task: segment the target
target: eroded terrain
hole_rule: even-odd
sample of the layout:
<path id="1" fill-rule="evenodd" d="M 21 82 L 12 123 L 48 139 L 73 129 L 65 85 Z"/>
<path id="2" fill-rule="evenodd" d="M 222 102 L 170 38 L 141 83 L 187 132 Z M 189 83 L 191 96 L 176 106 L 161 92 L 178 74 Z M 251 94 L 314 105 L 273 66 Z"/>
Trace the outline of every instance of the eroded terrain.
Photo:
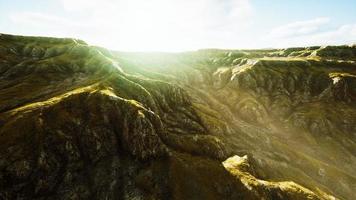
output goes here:
<path id="1" fill-rule="evenodd" d="M 0 40 L 0 196 L 4 199 L 263 199 L 335 199 L 352 199 L 356 186 L 356 143 L 356 46 L 298 48 L 274 50 L 204 50 L 174 54 L 160 53 L 135 53 L 115 52 L 91 46 L 80 40 L 14 36 L 2 34 Z"/>

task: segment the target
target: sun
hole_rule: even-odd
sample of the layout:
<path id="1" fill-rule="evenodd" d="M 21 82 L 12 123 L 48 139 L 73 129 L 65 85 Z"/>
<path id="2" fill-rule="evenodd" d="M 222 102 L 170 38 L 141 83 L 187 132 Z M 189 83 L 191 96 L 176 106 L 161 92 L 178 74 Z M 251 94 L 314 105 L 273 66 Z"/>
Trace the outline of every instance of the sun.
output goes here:
<path id="1" fill-rule="evenodd" d="M 122 9 L 122 13 L 117 13 L 110 18 L 113 33 L 111 35 L 120 37 L 114 47 L 112 48 L 123 49 L 130 51 L 176 51 L 191 50 L 196 48 L 195 38 L 204 36 L 200 25 L 199 18 L 190 11 L 188 10 L 193 8 L 186 8 L 187 13 L 181 12 L 187 5 L 184 3 L 177 1 L 171 1 L 169 2 L 161 0 L 155 0 L 153 1 L 141 1 L 140 4 L 127 4 L 125 9 Z"/>

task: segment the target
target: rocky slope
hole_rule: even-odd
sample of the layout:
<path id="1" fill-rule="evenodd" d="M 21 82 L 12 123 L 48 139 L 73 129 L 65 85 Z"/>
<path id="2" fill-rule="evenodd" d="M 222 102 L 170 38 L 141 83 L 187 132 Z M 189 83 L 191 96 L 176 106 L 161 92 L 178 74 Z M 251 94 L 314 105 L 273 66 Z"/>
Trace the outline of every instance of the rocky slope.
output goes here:
<path id="1" fill-rule="evenodd" d="M 275 50 L 251 50 L 247 51 L 209 50 L 173 54 L 155 53 L 135 53 L 113 52 L 102 48 L 90 46 L 81 40 L 14 36 L 1 34 L 0 42 L 0 199 L 336 199 L 352 199 L 356 186 L 355 168 L 356 164 L 356 46 L 299 48 Z"/>

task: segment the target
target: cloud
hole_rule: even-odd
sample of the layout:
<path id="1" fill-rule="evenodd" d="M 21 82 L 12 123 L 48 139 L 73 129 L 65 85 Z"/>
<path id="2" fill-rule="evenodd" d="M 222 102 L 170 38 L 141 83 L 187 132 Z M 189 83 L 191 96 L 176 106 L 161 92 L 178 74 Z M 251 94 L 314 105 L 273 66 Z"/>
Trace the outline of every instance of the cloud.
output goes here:
<path id="1" fill-rule="evenodd" d="M 263 38 L 261 42 L 267 45 L 274 47 L 283 47 L 302 46 L 325 45 L 336 45 L 351 44 L 356 42 L 356 24 L 343 24 L 335 27 L 330 24 L 330 18 L 316 18 L 310 20 L 293 22 L 273 29 L 270 32 L 267 36 Z"/>
<path id="2" fill-rule="evenodd" d="M 277 38 L 290 37 L 296 37 L 298 36 L 310 34 L 319 31 L 322 26 L 329 23 L 330 19 L 325 17 L 321 17 L 323 18 L 317 18 L 309 20 L 302 21 L 298 21 L 281 26 L 274 29 L 270 32 L 270 36 L 273 37 Z"/>
<path id="3" fill-rule="evenodd" d="M 64 9 L 68 11 L 84 11 L 93 9 L 97 8 L 101 8 L 105 6 L 103 5 L 106 5 L 114 3 L 114 1 L 108 0 L 100 0 L 102 1 L 94 0 L 74 0 L 76 1 L 70 0 L 59 0 Z"/>
<path id="4" fill-rule="evenodd" d="M 52 15 L 35 12 L 22 12 L 18 13 L 15 13 L 11 15 L 10 16 L 11 21 L 18 24 L 27 24 L 33 26 L 40 26 L 45 24 L 47 25 L 51 25 L 57 27 L 59 26 L 78 27 L 82 26 L 82 24 L 71 21 L 61 17 L 59 17 Z"/>
<path id="5" fill-rule="evenodd" d="M 337 28 L 322 32 L 313 34 L 308 36 L 310 38 L 306 41 L 310 44 L 317 43 L 315 44 L 328 45 L 348 44 L 355 43 L 356 41 L 356 24 L 345 24 L 347 25 L 342 25 Z"/>
<path id="6" fill-rule="evenodd" d="M 28 27 L 28 32 L 43 35 L 47 29 L 47 34 L 55 36 L 66 36 L 79 37 L 93 44 L 115 49 L 124 50 L 166 50 L 176 51 L 210 47 L 223 47 L 233 42 L 226 39 L 233 35 L 238 36 L 250 25 L 253 12 L 253 8 L 249 0 L 149 0 L 71 0 L 56 0 L 60 3 L 63 14 L 57 15 L 43 13 L 25 12 L 16 13 L 11 16 L 11 20 L 18 26 Z"/>
<path id="7" fill-rule="evenodd" d="M 267 21 L 256 16 L 262 12 L 256 12 L 253 0 L 112 0 L 52 0 L 49 7 L 56 5 L 56 11 L 52 13 L 47 11 L 35 12 L 33 10 L 15 12 L 11 13 L 0 20 L 8 33 L 30 35 L 39 35 L 61 37 L 73 37 L 80 38 L 91 44 L 117 50 L 132 51 L 181 51 L 205 48 L 259 48 L 301 46 L 356 43 L 356 22 L 347 24 L 337 23 L 328 17 L 319 17 L 306 20 L 292 22 L 269 29 L 279 20 Z M 258 25 L 263 22 L 263 26 Z"/>
<path id="8" fill-rule="evenodd" d="M 144 0 L 79 0 L 75 1 L 69 0 L 60 0 L 65 10 L 78 12 L 87 14 L 89 18 L 94 19 L 94 22 L 100 21 L 102 25 L 102 21 L 113 22 L 109 19 L 114 19 L 124 23 L 128 21 L 135 23 L 141 23 L 139 25 L 150 22 L 160 23 L 165 25 L 170 24 L 174 24 L 180 27 L 195 28 L 210 28 L 212 27 L 217 28 L 221 26 L 235 24 L 238 28 L 237 24 L 241 23 L 242 25 L 251 15 L 252 11 L 252 7 L 249 0 L 227 0 L 223 1 L 219 0 Z"/>
<path id="9" fill-rule="evenodd" d="M 94 29 L 95 27 L 89 24 L 83 23 L 65 18 L 53 15 L 35 12 L 20 12 L 16 13 L 12 13 L 9 17 L 11 23 L 16 25 L 18 31 L 14 34 L 33 35 L 49 36 L 62 37 L 73 37 L 80 38 L 87 35 L 86 34 L 90 31 Z"/>

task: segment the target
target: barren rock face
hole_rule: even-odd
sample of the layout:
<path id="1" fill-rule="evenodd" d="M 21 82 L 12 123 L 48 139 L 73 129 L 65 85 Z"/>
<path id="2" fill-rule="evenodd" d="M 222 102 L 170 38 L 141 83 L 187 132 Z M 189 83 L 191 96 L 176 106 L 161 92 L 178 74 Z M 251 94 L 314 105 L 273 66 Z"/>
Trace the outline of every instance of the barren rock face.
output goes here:
<path id="1" fill-rule="evenodd" d="M 293 182 L 270 182 L 257 179 L 251 174 L 251 168 L 247 156 L 240 157 L 235 155 L 235 156 L 229 158 L 223 162 L 223 166 L 233 175 L 239 179 L 240 179 L 244 186 L 254 193 L 257 196 L 262 199 L 271 199 L 269 198 L 276 199 L 321 199 L 319 197 L 309 190 Z M 332 199 L 333 197 L 325 195 L 324 194 L 324 198 L 328 198 Z"/>
<path id="2" fill-rule="evenodd" d="M 80 40 L 13 36 L 1 34 L 0 42 L 0 199 L 262 199 L 332 199 L 336 198 L 351 199 L 356 188 L 355 159 L 356 126 L 355 81 L 356 70 L 355 47 L 302 48 L 281 50 L 232 51 L 218 50 L 204 50 L 195 52 L 174 54 L 147 54 L 115 52 L 91 46 Z"/>

